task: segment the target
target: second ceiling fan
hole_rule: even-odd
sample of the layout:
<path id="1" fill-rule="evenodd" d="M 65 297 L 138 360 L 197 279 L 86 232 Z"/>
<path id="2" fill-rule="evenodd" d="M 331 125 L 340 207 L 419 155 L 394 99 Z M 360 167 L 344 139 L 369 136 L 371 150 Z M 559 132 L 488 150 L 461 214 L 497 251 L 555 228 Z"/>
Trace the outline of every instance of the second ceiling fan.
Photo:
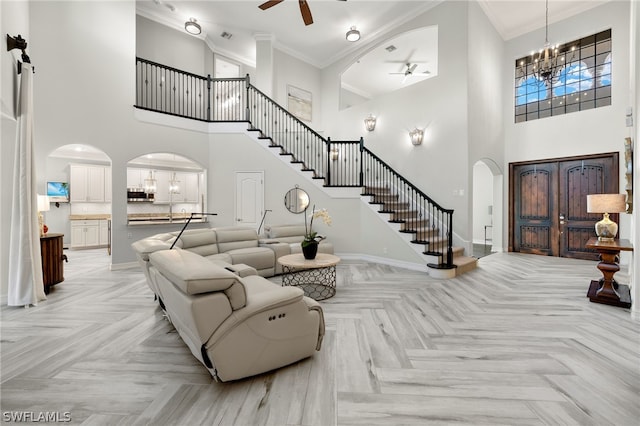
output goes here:
<path id="1" fill-rule="evenodd" d="M 312 15 L 307 0 L 299 0 L 299 4 L 302 17 L 305 25 L 309 25 L 313 23 Z M 259 6 L 260 9 L 265 10 L 270 8 L 282 2 L 284 0 L 271 0 L 263 3 Z M 345 0 L 338 0 L 341 1 L 347 1 Z"/>

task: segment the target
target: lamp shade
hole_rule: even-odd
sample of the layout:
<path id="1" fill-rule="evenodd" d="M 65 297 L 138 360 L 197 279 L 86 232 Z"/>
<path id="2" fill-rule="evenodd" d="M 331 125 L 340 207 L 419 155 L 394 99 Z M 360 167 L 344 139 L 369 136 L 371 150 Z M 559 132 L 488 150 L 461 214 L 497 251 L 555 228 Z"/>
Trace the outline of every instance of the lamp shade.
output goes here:
<path id="1" fill-rule="evenodd" d="M 50 204 L 49 197 L 46 195 L 42 195 L 38 194 L 37 197 L 37 208 L 38 212 L 49 211 L 50 209 Z"/>
<path id="2" fill-rule="evenodd" d="M 626 211 L 626 194 L 591 194 L 587 196 L 587 213 L 617 213 Z"/>
<path id="3" fill-rule="evenodd" d="M 587 209 L 588 213 L 603 213 L 603 219 L 595 224 L 595 231 L 599 241 L 608 242 L 613 242 L 618 230 L 618 225 L 609 219 L 609 213 L 616 213 L 626 211 L 625 194 L 591 194 L 587 196 Z"/>

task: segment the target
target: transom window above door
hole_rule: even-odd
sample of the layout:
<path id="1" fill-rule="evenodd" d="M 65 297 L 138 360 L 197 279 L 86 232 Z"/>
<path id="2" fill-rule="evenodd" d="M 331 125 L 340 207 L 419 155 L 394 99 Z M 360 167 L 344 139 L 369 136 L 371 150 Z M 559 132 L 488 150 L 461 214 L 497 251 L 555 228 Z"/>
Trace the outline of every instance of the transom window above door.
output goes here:
<path id="1" fill-rule="evenodd" d="M 557 58 L 553 71 L 547 79 L 541 78 L 539 71 L 539 65 L 536 61 L 539 52 L 517 59 L 515 63 L 515 123 L 611 105 L 611 78 L 612 50 L 611 29 L 557 46 L 549 52 Z"/>

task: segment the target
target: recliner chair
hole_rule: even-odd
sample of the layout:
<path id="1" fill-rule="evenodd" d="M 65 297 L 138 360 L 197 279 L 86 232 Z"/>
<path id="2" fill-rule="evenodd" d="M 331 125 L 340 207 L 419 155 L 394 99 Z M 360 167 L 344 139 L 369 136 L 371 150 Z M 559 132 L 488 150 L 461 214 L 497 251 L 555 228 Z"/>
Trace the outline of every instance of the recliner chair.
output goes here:
<path id="1" fill-rule="evenodd" d="M 174 249 L 157 251 L 149 254 L 148 277 L 164 302 L 166 314 L 195 357 L 203 363 L 217 381 L 235 380 L 272 370 L 311 356 L 315 351 L 320 349 L 325 329 L 322 307 L 314 300 L 304 296 L 301 289 L 293 287 L 282 287 L 256 275 L 242 277 L 187 250 Z"/>

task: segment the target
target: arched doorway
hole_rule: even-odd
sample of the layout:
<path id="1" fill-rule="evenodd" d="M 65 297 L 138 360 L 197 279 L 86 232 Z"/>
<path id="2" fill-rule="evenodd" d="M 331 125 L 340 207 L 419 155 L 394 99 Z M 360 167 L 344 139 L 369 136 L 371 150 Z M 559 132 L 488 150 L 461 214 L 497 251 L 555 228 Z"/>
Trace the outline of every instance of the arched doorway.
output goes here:
<path id="1" fill-rule="evenodd" d="M 502 244 L 503 210 L 502 195 L 503 175 L 501 170 L 493 160 L 486 158 L 478 161 L 474 164 L 473 171 L 473 238 L 474 256 L 481 257 L 494 252 L 503 251 Z"/>
<path id="2" fill-rule="evenodd" d="M 63 242 L 65 248 L 76 249 L 102 248 L 106 257 L 111 254 L 111 202 L 112 198 L 111 177 L 111 159 L 101 150 L 85 144 L 69 144 L 60 147 L 51 152 L 46 160 L 44 175 L 41 179 L 43 186 L 42 192 L 51 196 L 49 210 L 45 214 L 45 222 L 50 232 L 64 233 Z M 59 190 L 66 187 L 66 196 Z"/>

